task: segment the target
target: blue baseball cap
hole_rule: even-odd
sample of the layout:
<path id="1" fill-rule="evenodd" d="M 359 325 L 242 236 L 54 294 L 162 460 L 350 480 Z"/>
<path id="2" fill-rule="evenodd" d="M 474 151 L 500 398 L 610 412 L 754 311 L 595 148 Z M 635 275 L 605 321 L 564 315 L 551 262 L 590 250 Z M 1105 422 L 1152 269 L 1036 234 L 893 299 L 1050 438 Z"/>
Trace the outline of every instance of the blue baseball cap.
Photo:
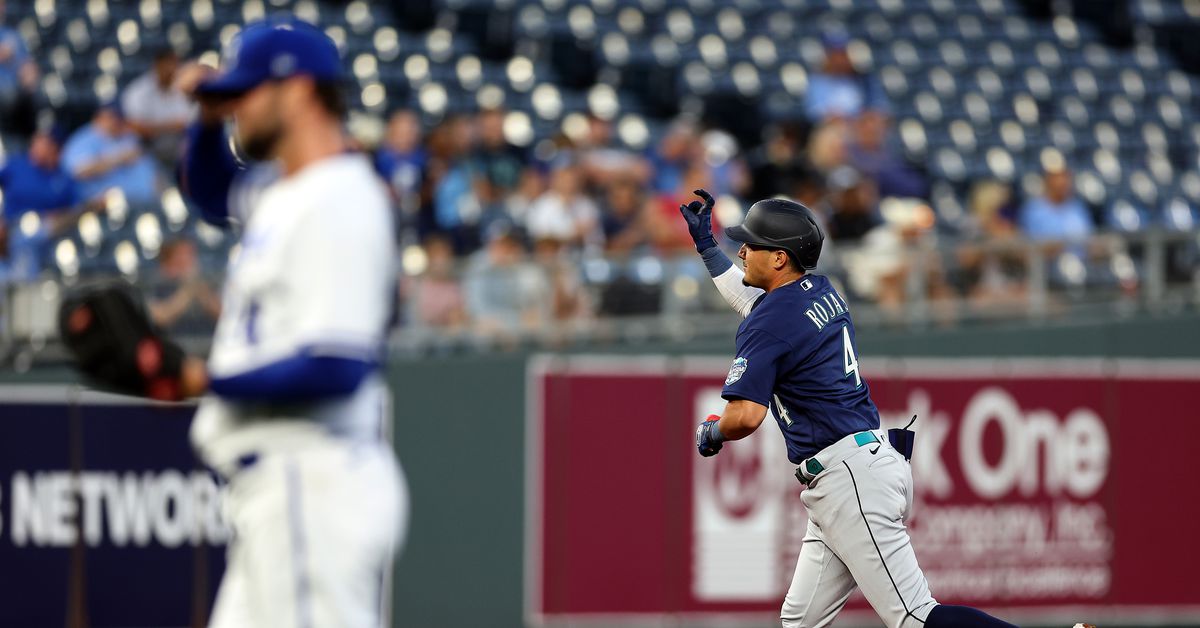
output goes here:
<path id="1" fill-rule="evenodd" d="M 822 33 L 821 38 L 823 44 L 825 48 L 835 50 L 845 50 L 848 46 L 850 42 L 849 36 L 843 31 L 839 29 L 831 29 Z"/>
<path id="2" fill-rule="evenodd" d="M 97 107 L 97 112 L 102 111 L 110 111 L 120 118 L 124 119 L 125 117 L 123 106 L 120 100 L 116 98 L 113 98 L 102 102 Z"/>
<path id="3" fill-rule="evenodd" d="M 309 76 L 318 81 L 338 81 L 342 73 L 340 57 L 335 43 L 314 25 L 292 18 L 283 18 L 256 22 L 246 26 L 231 43 L 225 54 L 224 67 L 221 74 L 198 85 L 196 90 L 199 95 L 219 97 L 237 97 L 268 81 L 285 79 L 296 76 Z"/>
<path id="4" fill-rule="evenodd" d="M 55 144 L 61 147 L 67 140 L 69 136 L 69 132 L 65 125 L 55 122 L 40 129 L 40 133 L 52 140 Z"/>

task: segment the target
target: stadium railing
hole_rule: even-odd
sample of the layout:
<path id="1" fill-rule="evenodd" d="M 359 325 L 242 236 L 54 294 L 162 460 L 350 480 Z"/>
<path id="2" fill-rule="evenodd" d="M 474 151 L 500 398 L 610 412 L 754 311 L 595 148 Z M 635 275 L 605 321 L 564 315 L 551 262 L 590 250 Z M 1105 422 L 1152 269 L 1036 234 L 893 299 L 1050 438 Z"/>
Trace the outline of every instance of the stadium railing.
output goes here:
<path id="1" fill-rule="evenodd" d="M 999 321 L 1065 321 L 1200 310 L 1200 231 L 1183 232 L 1153 229 L 1134 233 L 1104 233 L 1077 243 L 1037 243 L 1022 239 L 969 241 L 930 237 L 881 239 L 858 244 L 832 243 L 816 272 L 830 276 L 846 297 L 859 327 L 918 329 L 986 324 Z M 460 261 L 442 277 L 440 296 L 462 315 L 429 318 L 422 286 L 430 274 L 424 264 L 407 263 L 401 253 L 396 325 L 391 334 L 392 350 L 407 353 L 481 351 L 531 346 L 549 348 L 727 337 L 736 318 L 710 284 L 702 262 L 692 253 L 669 256 L 647 253 L 618 256 L 562 256 L 550 261 L 527 258 L 503 269 L 488 266 L 485 249 L 478 257 Z M 149 296 L 169 295 L 174 286 L 151 266 L 133 274 L 60 275 L 47 272 L 33 282 L 8 283 L 0 294 L 5 299 L 0 322 L 0 360 L 19 370 L 38 362 L 56 362 L 64 357 L 56 339 L 56 311 L 63 292 L 83 282 L 123 276 Z M 214 321 L 192 311 L 168 330 L 194 351 L 206 352 Z M 520 287 L 521 294 L 493 293 L 491 302 L 470 292 L 507 283 Z M 220 276 L 208 276 L 209 285 L 220 285 Z"/>

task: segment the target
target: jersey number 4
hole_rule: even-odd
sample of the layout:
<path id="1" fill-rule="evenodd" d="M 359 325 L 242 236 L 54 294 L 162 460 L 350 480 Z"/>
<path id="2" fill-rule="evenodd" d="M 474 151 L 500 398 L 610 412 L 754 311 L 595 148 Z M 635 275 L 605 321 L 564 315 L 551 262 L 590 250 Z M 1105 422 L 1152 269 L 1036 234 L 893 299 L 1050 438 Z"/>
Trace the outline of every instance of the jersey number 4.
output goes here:
<path id="1" fill-rule="evenodd" d="M 842 332 L 843 346 L 843 356 L 845 377 L 849 377 L 853 373 L 856 389 L 861 387 L 862 382 L 859 370 L 859 365 L 851 339 L 848 326 L 843 326 Z"/>

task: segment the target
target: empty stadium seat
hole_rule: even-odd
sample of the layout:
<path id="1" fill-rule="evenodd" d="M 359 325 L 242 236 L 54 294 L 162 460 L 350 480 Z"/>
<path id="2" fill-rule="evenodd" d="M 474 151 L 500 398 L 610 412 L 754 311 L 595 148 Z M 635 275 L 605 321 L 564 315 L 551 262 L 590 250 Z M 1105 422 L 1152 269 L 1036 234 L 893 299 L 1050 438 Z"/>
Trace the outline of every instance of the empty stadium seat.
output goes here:
<path id="1" fill-rule="evenodd" d="M 440 3 L 435 27 L 413 33 L 388 5 L 360 0 L 142 0 L 138 2 L 44 0 L 7 5 L 11 21 L 19 25 L 43 71 L 38 95 L 68 119 L 85 120 L 97 103 L 116 96 L 129 81 L 149 68 L 149 54 L 163 44 L 188 54 L 219 50 L 245 22 L 282 12 L 321 23 L 344 51 L 353 107 L 381 117 L 398 106 L 415 106 L 432 117 L 499 103 L 526 117 L 535 142 L 560 131 L 568 115 L 588 112 L 617 121 L 619 140 L 628 144 L 646 142 L 686 100 L 702 103 L 714 96 L 742 99 L 751 123 L 801 118 L 809 81 L 824 61 L 823 34 L 836 27 L 849 35 L 854 63 L 874 72 L 890 100 L 904 154 L 920 162 L 937 181 L 962 184 L 974 176 L 997 176 L 1014 182 L 1037 170 L 1040 151 L 1051 146 L 1061 150 L 1070 165 L 1103 185 L 1098 197 L 1120 229 L 1158 217 L 1179 229 L 1200 203 L 1200 175 L 1195 174 L 1200 143 L 1200 80 L 1180 70 L 1173 57 L 1144 39 L 1125 51 L 1109 47 L 1089 23 L 1061 15 L 1049 21 L 1028 18 L 1014 0 L 768 0 L 730 4 L 712 0 L 509 0 L 457 0 Z M 1187 3 L 1147 0 L 1131 3 L 1131 18 L 1155 34 L 1179 24 L 1200 24 Z M 455 19 L 473 9 L 509 29 L 509 56 L 490 56 L 484 32 Z M 133 211 L 128 221 L 99 220 L 103 247 L 115 240 L 143 245 Z M 161 233 L 193 233 L 193 225 L 154 213 Z M 93 244 L 73 240 L 80 260 L 104 257 Z M 1134 221 L 1124 204 L 1148 213 Z"/>

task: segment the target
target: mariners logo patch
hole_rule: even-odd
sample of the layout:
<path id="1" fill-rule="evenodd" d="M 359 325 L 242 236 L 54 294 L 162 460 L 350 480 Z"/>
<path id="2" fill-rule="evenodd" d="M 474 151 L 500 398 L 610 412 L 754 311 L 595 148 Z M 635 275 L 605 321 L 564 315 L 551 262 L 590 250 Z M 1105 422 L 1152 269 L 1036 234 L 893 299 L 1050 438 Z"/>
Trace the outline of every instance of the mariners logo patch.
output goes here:
<path id="1" fill-rule="evenodd" d="M 743 375 L 747 369 L 748 361 L 743 357 L 737 357 L 731 365 L 724 385 L 730 385 L 738 381 Z"/>

